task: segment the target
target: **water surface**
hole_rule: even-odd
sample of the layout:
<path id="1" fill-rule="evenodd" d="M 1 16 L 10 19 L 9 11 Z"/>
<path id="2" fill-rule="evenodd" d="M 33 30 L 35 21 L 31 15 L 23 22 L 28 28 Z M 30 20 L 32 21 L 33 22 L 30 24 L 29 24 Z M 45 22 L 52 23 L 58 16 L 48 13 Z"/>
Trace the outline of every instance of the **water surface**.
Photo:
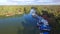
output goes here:
<path id="1" fill-rule="evenodd" d="M 31 10 L 29 14 L 23 14 L 23 16 L 14 17 L 4 18 L 0 18 L 0 34 L 37 34 L 37 30 L 38 31 L 36 27 L 36 20 L 32 17 L 31 13 L 32 14 Z"/>

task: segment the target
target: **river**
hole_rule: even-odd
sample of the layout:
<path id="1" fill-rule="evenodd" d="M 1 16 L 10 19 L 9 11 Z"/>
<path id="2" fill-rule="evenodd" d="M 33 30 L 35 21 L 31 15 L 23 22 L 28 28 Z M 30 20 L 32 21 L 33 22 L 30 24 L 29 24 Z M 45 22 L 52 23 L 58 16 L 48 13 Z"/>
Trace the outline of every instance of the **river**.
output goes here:
<path id="1" fill-rule="evenodd" d="M 36 26 L 36 20 L 32 17 L 31 13 L 32 14 L 31 10 L 29 14 L 23 14 L 23 16 L 14 17 L 4 18 L 0 18 L 0 34 L 38 34 L 39 32 L 39 31 Z"/>

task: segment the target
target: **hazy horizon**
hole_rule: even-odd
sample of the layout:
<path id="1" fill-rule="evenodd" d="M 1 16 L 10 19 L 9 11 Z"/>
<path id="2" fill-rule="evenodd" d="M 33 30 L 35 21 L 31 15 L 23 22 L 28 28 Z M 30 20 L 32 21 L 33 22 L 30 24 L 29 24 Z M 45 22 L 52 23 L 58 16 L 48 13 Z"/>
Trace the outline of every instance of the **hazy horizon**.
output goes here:
<path id="1" fill-rule="evenodd" d="M 0 5 L 60 5 L 60 0 L 0 0 Z"/>

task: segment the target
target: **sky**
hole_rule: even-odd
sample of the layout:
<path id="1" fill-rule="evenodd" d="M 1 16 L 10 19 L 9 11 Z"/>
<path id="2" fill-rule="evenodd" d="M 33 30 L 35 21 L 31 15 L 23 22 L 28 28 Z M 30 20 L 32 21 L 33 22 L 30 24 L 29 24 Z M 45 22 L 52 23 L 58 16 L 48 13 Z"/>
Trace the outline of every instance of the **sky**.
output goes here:
<path id="1" fill-rule="evenodd" d="M 0 0 L 0 5 L 60 5 L 60 0 Z"/>

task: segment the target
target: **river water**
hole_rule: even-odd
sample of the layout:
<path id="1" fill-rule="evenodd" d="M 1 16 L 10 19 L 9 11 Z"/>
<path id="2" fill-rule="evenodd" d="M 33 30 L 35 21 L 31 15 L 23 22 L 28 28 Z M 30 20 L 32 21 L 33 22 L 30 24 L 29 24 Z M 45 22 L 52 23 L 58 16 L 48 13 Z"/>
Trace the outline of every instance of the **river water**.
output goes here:
<path id="1" fill-rule="evenodd" d="M 32 15 L 32 11 L 31 10 L 29 14 L 23 14 L 23 16 L 16 17 L 12 17 L 0 19 L 0 34 L 35 34 L 39 33 L 39 31 L 36 26 L 36 20 L 32 17 L 31 13 Z"/>

